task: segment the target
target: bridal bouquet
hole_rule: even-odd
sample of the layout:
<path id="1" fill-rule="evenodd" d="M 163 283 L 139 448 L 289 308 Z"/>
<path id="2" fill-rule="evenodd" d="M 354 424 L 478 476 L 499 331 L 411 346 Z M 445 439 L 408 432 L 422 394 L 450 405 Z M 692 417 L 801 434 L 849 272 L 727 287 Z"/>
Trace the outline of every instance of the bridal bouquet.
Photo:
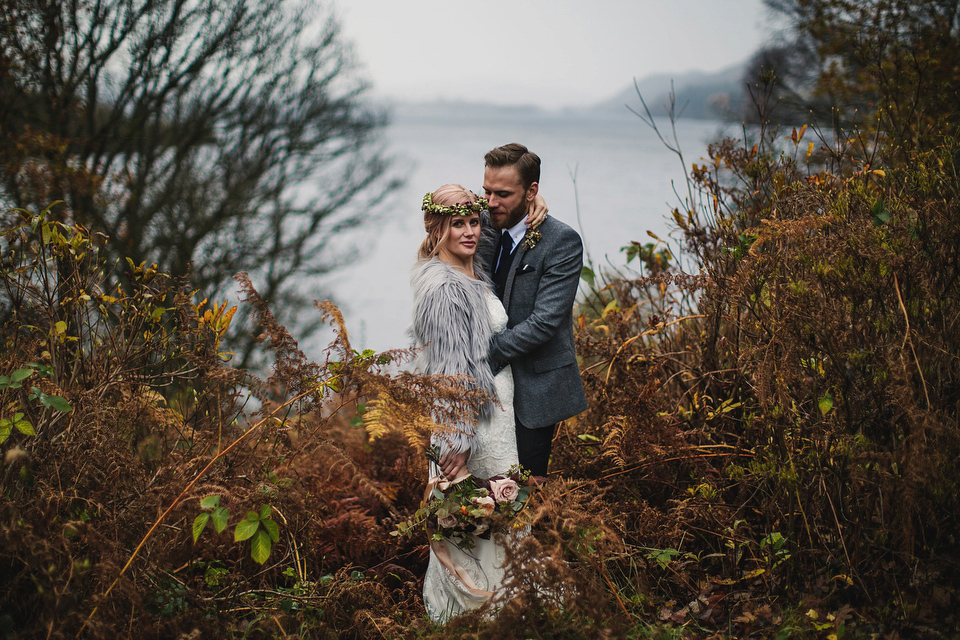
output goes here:
<path id="1" fill-rule="evenodd" d="M 512 527 L 518 528 L 524 524 L 523 516 L 531 495 L 531 489 L 525 484 L 531 474 L 518 465 L 514 465 L 504 474 L 488 478 L 466 475 L 453 482 L 437 480 L 428 485 L 428 491 L 421 506 L 412 519 L 399 523 L 392 535 L 411 535 L 422 527 L 428 532 L 431 541 L 450 540 L 465 550 L 473 545 L 472 535 L 487 539 L 494 533 L 502 532 Z M 436 450 L 432 449 L 428 454 L 429 459 L 436 461 L 438 457 Z"/>

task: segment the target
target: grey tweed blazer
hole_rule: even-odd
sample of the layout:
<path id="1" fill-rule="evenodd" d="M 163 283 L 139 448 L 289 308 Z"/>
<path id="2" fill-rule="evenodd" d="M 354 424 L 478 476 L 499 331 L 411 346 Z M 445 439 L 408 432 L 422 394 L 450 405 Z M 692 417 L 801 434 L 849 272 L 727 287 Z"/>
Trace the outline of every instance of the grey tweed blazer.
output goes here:
<path id="1" fill-rule="evenodd" d="M 586 410 L 587 406 L 575 353 L 572 320 L 572 314 L 583 263 L 582 240 L 574 229 L 552 217 L 547 217 L 538 229 L 542 237 L 531 250 L 522 245 L 517 248 L 505 285 L 503 301 L 509 319 L 506 331 L 491 336 L 489 360 L 494 374 L 510 363 L 515 385 L 514 411 L 521 424 L 528 428 L 544 428 Z M 500 232 L 486 223 L 477 255 L 489 276 Z"/>

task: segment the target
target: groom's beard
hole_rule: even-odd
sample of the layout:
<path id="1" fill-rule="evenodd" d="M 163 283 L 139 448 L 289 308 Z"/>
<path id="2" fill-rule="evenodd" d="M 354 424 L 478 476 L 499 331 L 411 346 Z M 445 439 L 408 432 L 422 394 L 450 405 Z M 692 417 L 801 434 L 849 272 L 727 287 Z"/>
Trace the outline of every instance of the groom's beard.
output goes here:
<path id="1" fill-rule="evenodd" d="M 527 204 L 525 201 L 521 201 L 518 206 L 511 210 L 506 210 L 506 216 L 491 217 L 491 222 L 493 227 L 499 230 L 503 230 L 510 229 L 524 218 L 526 214 Z M 503 209 L 499 209 L 491 213 L 498 213 Z"/>

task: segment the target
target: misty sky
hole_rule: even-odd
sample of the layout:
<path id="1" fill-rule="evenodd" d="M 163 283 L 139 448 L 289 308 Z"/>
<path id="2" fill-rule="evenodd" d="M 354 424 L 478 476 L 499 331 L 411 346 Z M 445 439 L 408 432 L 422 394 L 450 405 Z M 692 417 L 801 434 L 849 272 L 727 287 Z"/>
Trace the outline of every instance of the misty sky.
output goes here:
<path id="1" fill-rule="evenodd" d="M 589 105 L 607 99 L 637 79 L 659 72 L 714 71 L 745 60 L 770 36 L 767 14 L 760 0 L 332 0 L 346 37 L 354 42 L 356 56 L 377 95 L 411 101 L 454 100 L 477 100 L 502 104 L 533 104 L 550 107 Z"/>

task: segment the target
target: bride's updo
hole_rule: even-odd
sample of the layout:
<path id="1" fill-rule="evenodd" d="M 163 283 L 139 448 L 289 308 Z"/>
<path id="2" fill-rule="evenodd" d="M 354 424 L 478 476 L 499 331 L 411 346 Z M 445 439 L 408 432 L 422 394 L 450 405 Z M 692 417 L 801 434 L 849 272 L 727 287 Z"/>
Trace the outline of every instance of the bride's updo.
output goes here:
<path id="1" fill-rule="evenodd" d="M 448 214 L 436 213 L 429 210 L 424 210 L 424 226 L 427 235 L 420 246 L 418 254 L 421 260 L 427 260 L 437 255 L 448 235 L 452 216 Z M 434 204 L 446 206 L 461 205 L 470 205 L 477 201 L 478 196 L 469 190 L 458 184 L 445 184 L 432 193 L 432 200 Z"/>

